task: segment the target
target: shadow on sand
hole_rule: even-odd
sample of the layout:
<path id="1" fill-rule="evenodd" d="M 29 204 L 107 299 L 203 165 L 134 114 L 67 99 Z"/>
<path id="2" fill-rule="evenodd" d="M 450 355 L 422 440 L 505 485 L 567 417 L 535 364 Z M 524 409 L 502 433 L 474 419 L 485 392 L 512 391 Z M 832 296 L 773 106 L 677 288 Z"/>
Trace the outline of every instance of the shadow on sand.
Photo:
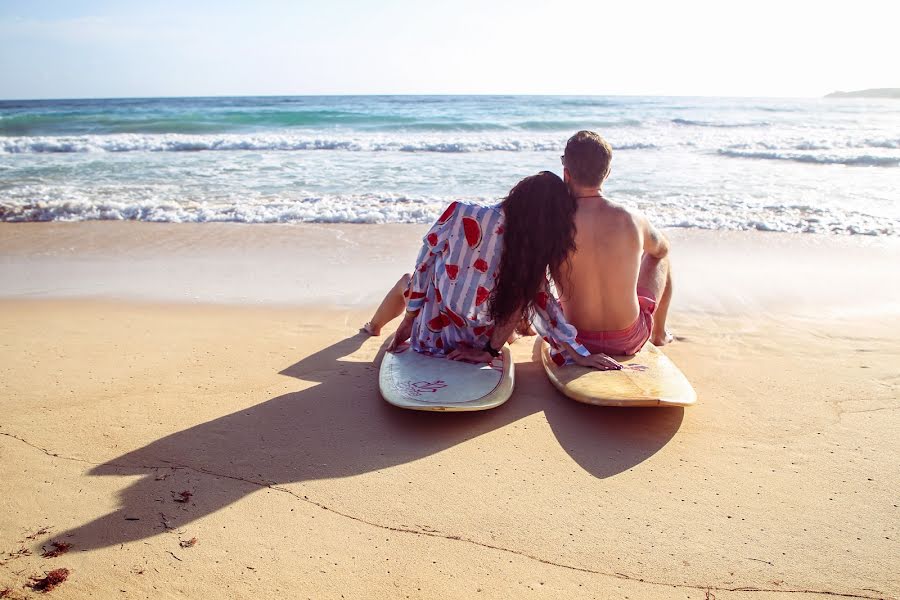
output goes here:
<path id="1" fill-rule="evenodd" d="M 95 549 L 150 537 L 165 530 L 159 511 L 166 510 L 171 527 L 180 527 L 223 508 L 258 490 L 260 486 L 351 476 L 413 461 L 439 452 L 543 410 L 560 444 L 581 467 L 598 478 L 613 476 L 647 459 L 667 443 L 682 423 L 683 409 L 623 409 L 591 407 L 566 400 L 551 387 L 539 363 L 516 364 L 516 387 L 534 393 L 514 395 L 506 404 L 487 412 L 463 413 L 412 412 L 390 406 L 379 397 L 376 377 L 384 345 L 373 363 L 342 360 L 358 350 L 368 336 L 358 334 L 324 349 L 283 370 L 281 374 L 319 384 L 299 392 L 285 394 L 256 405 L 167 436 L 92 469 L 90 476 L 142 476 L 120 493 L 120 509 L 67 532 L 80 549 Z M 193 499 L 189 511 L 174 510 L 169 491 L 177 481 L 162 486 L 157 478 L 172 467 L 183 467 L 223 477 L 214 493 Z"/>

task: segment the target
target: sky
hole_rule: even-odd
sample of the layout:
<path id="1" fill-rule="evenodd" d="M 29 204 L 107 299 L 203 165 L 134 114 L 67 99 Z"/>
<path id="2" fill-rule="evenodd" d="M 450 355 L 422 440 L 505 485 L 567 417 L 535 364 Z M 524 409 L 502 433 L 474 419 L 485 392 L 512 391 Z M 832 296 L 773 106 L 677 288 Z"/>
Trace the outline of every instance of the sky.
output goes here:
<path id="1" fill-rule="evenodd" d="M 896 2 L 879 0 L 832 1 L 780 0 L 729 1 L 581 0 L 538 1 L 442 0 L 214 1 L 0 0 L 0 99 L 114 97 L 345 94 L 556 94 L 816 97 L 831 91 L 900 86 L 900 71 L 896 67 Z"/>

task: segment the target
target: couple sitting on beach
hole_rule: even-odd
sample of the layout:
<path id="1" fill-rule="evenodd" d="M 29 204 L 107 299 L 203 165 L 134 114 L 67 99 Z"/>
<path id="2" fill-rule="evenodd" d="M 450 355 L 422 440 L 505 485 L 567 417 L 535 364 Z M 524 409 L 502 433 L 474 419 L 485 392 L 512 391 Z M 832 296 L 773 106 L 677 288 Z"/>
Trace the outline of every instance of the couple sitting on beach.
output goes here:
<path id="1" fill-rule="evenodd" d="M 610 171 L 611 147 L 596 133 L 582 130 L 569 139 L 562 160 L 565 181 L 547 170 L 518 182 L 499 205 L 483 206 L 458 202 L 451 204 L 425 235 L 414 273 L 402 276 L 363 329 L 377 336 L 385 324 L 406 311 L 389 349 L 395 350 L 408 340 L 414 350 L 471 362 L 489 362 L 516 332 L 529 333 L 531 324 L 551 345 L 553 360 L 559 364 L 572 363 L 604 370 L 622 368 L 610 355 L 635 355 L 648 340 L 659 346 L 671 340 L 664 326 L 672 289 L 666 239 L 646 218 L 604 198 L 600 190 Z M 560 295 L 558 301 L 551 289 L 551 279 Z"/>

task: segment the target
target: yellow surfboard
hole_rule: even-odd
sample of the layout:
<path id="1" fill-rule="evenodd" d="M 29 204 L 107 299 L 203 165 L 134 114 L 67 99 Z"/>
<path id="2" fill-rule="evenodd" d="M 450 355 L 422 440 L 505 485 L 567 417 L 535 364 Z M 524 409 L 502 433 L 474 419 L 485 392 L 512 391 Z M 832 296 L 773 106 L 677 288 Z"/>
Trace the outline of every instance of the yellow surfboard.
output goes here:
<path id="1" fill-rule="evenodd" d="M 416 352 L 407 345 L 397 353 L 386 352 L 383 357 L 379 374 L 379 390 L 384 399 L 389 403 L 402 408 L 426 411 L 474 411 L 491 409 L 504 403 L 511 395 L 514 383 L 513 362 L 508 348 L 502 347 L 501 355 L 488 364 L 473 364 L 436 357 Z"/>
<path id="2" fill-rule="evenodd" d="M 626 367 L 615 371 L 601 371 L 575 365 L 558 366 L 550 359 L 550 346 L 541 340 L 541 354 L 543 366 L 552 384 L 565 395 L 577 401 L 594 405 L 630 407 L 665 406 L 690 406 L 697 401 L 696 393 L 687 379 L 674 363 L 649 341 L 638 354 L 627 357 L 613 357 Z"/>

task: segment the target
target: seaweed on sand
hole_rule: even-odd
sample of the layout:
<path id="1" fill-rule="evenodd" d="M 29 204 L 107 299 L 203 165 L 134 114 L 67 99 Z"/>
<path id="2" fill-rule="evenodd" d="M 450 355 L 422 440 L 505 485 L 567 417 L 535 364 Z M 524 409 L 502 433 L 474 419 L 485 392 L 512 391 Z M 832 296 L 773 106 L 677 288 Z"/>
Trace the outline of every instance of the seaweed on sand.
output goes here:
<path id="1" fill-rule="evenodd" d="M 65 568 L 60 568 L 49 572 L 43 577 L 31 576 L 31 583 L 27 584 L 31 589 L 45 593 L 51 591 L 69 578 L 70 571 Z"/>
<path id="2" fill-rule="evenodd" d="M 48 558 L 52 558 L 57 557 L 69 551 L 71 544 L 61 541 L 55 541 L 50 544 L 53 548 L 52 550 L 45 550 L 41 557 Z"/>

